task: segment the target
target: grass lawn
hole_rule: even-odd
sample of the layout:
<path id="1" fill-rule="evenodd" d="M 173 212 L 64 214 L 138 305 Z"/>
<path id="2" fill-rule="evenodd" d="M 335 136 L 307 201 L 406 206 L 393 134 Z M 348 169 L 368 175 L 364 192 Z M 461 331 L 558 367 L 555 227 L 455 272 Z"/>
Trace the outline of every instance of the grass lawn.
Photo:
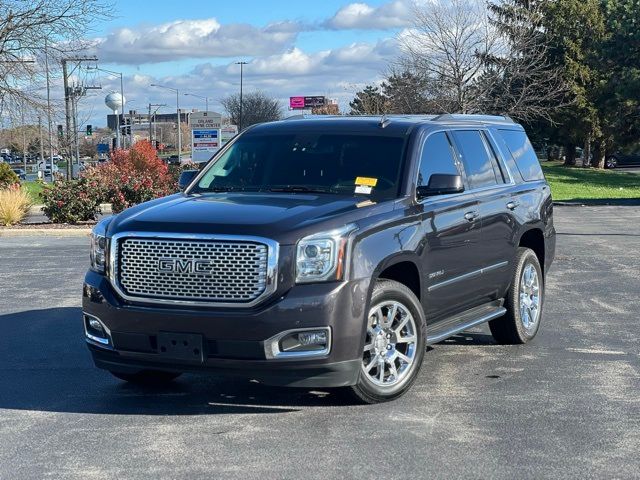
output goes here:
<path id="1" fill-rule="evenodd" d="M 42 204 L 42 199 L 39 194 L 43 191 L 43 184 L 40 182 L 32 181 L 22 182 L 23 189 L 24 187 L 32 199 L 33 204 Z"/>
<path id="2" fill-rule="evenodd" d="M 563 167 L 560 162 L 541 162 L 545 176 L 551 187 L 552 194 L 554 201 L 581 200 L 625 199 L 640 199 L 640 173 L 618 172 L 610 170 L 606 170 Z"/>

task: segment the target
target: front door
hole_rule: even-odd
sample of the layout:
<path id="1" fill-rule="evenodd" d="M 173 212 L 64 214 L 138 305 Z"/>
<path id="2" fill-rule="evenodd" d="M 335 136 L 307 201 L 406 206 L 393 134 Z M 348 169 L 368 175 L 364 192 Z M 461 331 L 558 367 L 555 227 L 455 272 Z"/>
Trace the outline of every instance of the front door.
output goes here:
<path id="1" fill-rule="evenodd" d="M 472 306 L 478 300 L 475 292 L 477 280 L 476 276 L 480 269 L 476 251 L 479 242 L 480 222 L 477 198 L 471 193 L 465 192 L 458 194 L 428 197 L 420 201 L 421 210 L 421 221 L 424 247 L 421 254 L 423 280 L 427 288 L 427 294 L 423 303 L 428 322 L 433 322 Z M 432 174 L 461 174 L 461 170 L 449 138 L 445 132 L 435 132 L 428 137 L 423 145 L 417 185 L 427 185 Z"/>

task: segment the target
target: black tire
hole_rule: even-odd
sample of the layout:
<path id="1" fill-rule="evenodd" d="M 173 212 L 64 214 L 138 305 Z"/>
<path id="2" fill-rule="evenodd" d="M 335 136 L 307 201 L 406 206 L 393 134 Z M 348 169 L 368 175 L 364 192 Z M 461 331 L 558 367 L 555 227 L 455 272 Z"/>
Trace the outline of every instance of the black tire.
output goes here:
<path id="1" fill-rule="evenodd" d="M 489 322 L 489 327 L 494 338 L 499 344 L 525 344 L 534 338 L 538 331 L 541 323 L 544 300 L 544 279 L 538 258 L 533 250 L 519 246 L 516 253 L 515 266 L 512 274 L 511 283 L 505 301 L 506 314 L 502 317 Z M 529 264 L 535 269 L 539 283 L 538 292 L 539 303 L 538 305 L 536 323 L 527 328 L 525 324 L 526 316 L 524 321 L 521 314 L 520 305 L 521 282 L 524 270 Z"/>
<path id="2" fill-rule="evenodd" d="M 416 339 L 413 345 L 414 353 L 413 362 L 406 368 L 406 372 L 398 375 L 400 379 L 395 385 L 385 386 L 376 385 L 364 371 L 364 366 L 360 371 L 359 379 L 356 385 L 349 387 L 352 393 L 359 401 L 370 404 L 385 402 L 398 398 L 409 389 L 416 379 L 422 363 L 426 349 L 425 335 L 426 329 L 426 323 L 423 309 L 419 301 L 411 290 L 404 285 L 396 281 L 383 279 L 376 282 L 371 299 L 371 308 L 386 301 L 396 302 L 410 313 L 413 319 L 414 332 Z M 393 349 L 411 348 L 403 343 L 399 342 L 393 345 Z M 365 320 L 369 326 L 369 311 Z M 401 313 L 397 320 L 401 324 Z M 362 356 L 364 365 L 365 355 L 363 351 Z"/>
<path id="3" fill-rule="evenodd" d="M 113 371 L 109 371 L 113 376 L 119 379 L 130 383 L 142 385 L 160 385 L 168 383 L 174 380 L 182 374 L 179 372 L 175 372 L 152 370 L 143 370 L 135 373 L 124 373 Z"/>

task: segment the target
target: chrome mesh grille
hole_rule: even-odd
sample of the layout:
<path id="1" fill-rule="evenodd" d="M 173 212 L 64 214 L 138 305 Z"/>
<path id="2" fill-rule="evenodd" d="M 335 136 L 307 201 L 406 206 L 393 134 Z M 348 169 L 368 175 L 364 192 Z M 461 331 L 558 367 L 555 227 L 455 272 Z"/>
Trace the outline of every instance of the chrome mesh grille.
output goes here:
<path id="1" fill-rule="evenodd" d="M 131 296 L 179 300 L 246 303 L 257 299 L 266 289 L 267 279 L 268 247 L 260 243 L 235 241 L 123 238 L 116 247 L 117 260 L 116 264 L 117 280 L 124 293 Z"/>

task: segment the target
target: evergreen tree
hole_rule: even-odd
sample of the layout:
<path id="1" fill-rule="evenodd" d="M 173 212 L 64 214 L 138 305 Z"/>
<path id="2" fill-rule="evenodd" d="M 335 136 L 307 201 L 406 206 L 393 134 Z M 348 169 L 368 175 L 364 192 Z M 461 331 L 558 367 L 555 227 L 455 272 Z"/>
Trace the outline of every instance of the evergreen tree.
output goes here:
<path id="1" fill-rule="evenodd" d="M 377 86 L 368 85 L 361 91 L 357 92 L 355 97 L 349 104 L 350 110 L 349 115 L 365 115 L 369 114 L 376 115 L 380 115 L 386 112 L 386 99 Z"/>

